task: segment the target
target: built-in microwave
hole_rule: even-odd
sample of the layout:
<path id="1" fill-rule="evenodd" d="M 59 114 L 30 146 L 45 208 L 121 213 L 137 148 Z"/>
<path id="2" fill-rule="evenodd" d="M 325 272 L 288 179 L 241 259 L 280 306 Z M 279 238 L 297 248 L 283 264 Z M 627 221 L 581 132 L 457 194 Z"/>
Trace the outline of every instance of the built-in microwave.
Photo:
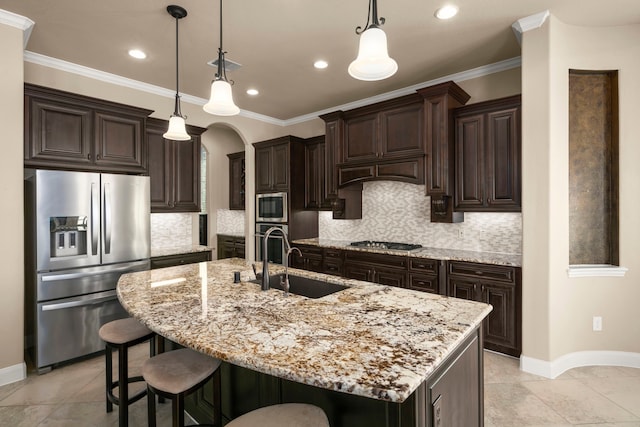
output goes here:
<path id="1" fill-rule="evenodd" d="M 278 193 L 272 193 L 256 194 L 256 222 L 287 223 L 288 217 L 287 192 L 280 192 Z"/>

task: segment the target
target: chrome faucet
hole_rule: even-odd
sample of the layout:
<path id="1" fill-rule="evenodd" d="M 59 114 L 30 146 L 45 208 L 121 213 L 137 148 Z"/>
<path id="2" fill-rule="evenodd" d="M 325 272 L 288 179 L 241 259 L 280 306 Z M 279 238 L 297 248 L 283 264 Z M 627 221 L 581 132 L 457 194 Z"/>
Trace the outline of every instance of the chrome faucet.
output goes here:
<path id="1" fill-rule="evenodd" d="M 285 270 L 288 271 L 288 256 L 292 250 L 292 248 L 289 242 L 286 234 L 282 228 L 273 226 L 267 230 L 263 237 L 262 246 L 262 251 L 263 259 L 261 288 L 264 292 L 269 289 L 268 259 L 268 246 L 267 242 L 269 237 L 273 232 L 278 231 L 282 234 L 285 244 L 285 255 L 284 260 Z M 288 286 L 288 279 L 287 284 Z"/>

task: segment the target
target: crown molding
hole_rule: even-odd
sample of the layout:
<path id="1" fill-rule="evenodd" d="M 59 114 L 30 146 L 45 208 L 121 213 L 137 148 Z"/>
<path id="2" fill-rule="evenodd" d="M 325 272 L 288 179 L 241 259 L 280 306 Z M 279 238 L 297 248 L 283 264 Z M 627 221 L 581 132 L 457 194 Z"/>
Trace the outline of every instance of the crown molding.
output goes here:
<path id="1" fill-rule="evenodd" d="M 248 118 L 283 127 L 289 126 L 317 119 L 320 115 L 339 110 L 348 110 L 413 93 L 418 89 L 429 86 L 449 81 L 460 82 L 519 67 L 521 66 L 521 57 L 516 57 L 510 59 L 464 71 L 389 92 L 356 101 L 284 120 L 246 110 L 241 109 L 239 115 Z M 80 65 L 25 50 L 24 59 L 25 61 L 121 86 L 173 99 L 176 93 L 172 90 L 164 88 Z M 181 101 L 200 106 L 204 105 L 209 101 L 205 99 L 186 94 L 181 94 Z"/>
<path id="2" fill-rule="evenodd" d="M 522 42 L 522 34 L 527 31 L 534 29 L 539 28 L 545 23 L 550 14 L 549 10 L 545 10 L 545 11 L 519 19 L 519 20 L 512 24 L 512 28 L 517 39 L 520 45 Z"/>
<path id="3" fill-rule="evenodd" d="M 8 25 L 19 29 L 23 31 L 23 48 L 27 49 L 26 48 L 29 39 L 35 22 L 28 18 L 2 9 L 0 9 L 0 24 Z"/>

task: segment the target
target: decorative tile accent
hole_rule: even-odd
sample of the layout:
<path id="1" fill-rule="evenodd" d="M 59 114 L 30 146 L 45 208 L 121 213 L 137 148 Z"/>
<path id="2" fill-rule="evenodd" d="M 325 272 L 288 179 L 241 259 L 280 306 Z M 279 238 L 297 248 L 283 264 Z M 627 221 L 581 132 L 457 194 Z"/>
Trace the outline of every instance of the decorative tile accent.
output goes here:
<path id="1" fill-rule="evenodd" d="M 425 186 L 392 181 L 364 182 L 363 195 L 363 217 L 359 220 L 333 220 L 331 212 L 319 212 L 319 239 L 352 241 L 365 240 L 394 241 L 420 244 L 427 247 L 517 254 L 521 254 L 522 242 L 522 213 L 465 213 L 464 223 L 453 224 L 430 223 L 430 198 L 425 195 Z"/>
<path id="2" fill-rule="evenodd" d="M 192 214 L 188 213 L 160 213 L 156 214 L 151 214 L 151 249 L 162 248 L 181 246 L 189 246 L 193 245 L 192 226 Z"/>
<path id="3" fill-rule="evenodd" d="M 237 234 L 244 235 L 245 225 L 245 210 L 239 210 L 217 209 L 217 234 Z"/>

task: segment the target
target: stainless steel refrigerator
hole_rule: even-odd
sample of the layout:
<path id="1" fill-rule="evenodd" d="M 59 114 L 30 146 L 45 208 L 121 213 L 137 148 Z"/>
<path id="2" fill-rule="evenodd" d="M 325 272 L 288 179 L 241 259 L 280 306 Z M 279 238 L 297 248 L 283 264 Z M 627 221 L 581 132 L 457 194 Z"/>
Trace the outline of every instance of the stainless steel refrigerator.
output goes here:
<path id="1" fill-rule="evenodd" d="M 103 350 L 104 346 L 98 335 L 99 327 L 112 320 L 128 316 L 117 300 L 115 288 L 121 274 L 148 269 L 150 253 L 150 210 L 149 177 L 111 174 L 27 169 L 25 173 L 25 346 L 33 364 L 39 372 L 46 372 L 53 365 Z"/>

